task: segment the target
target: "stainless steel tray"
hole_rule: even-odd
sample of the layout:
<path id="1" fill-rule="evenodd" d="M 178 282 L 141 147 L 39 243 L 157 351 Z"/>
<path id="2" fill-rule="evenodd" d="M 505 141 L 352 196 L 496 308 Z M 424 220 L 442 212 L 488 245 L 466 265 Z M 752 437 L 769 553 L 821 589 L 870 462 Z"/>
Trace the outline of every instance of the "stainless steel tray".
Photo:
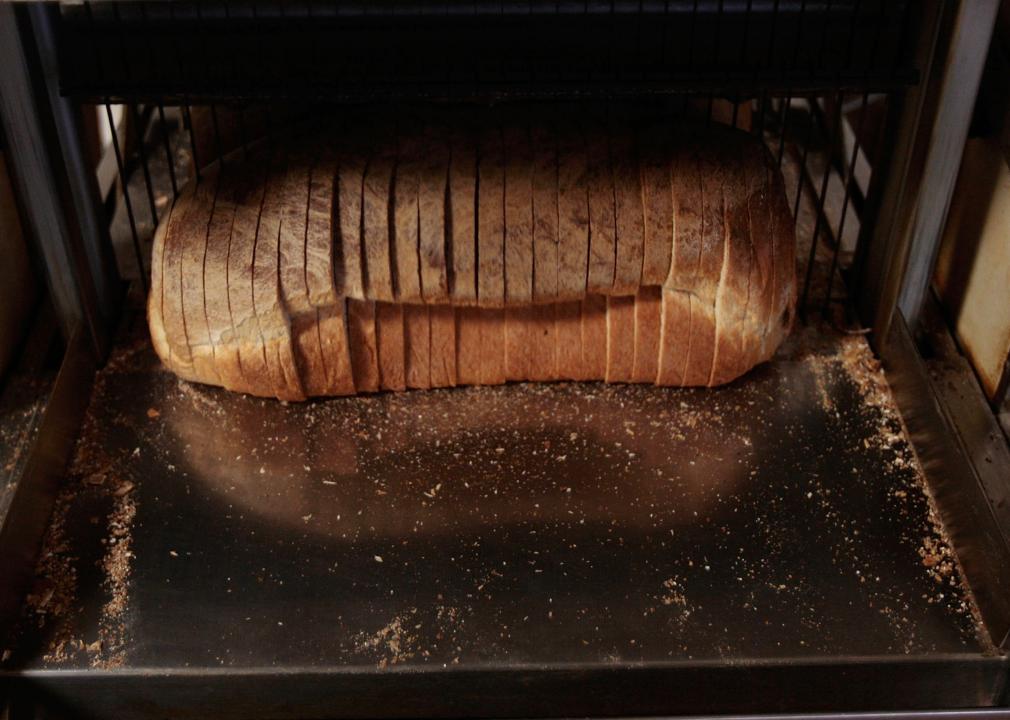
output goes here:
<path id="1" fill-rule="evenodd" d="M 884 382 L 862 338 L 804 330 L 773 361 L 728 387 L 708 391 L 591 384 L 514 385 L 381 395 L 288 405 L 186 384 L 159 368 L 138 319 L 97 381 L 71 471 L 56 506 L 19 636 L 2 665 L 13 687 L 99 717 L 561 715 L 993 706 L 1002 695 L 1006 668 L 980 627 Z"/>

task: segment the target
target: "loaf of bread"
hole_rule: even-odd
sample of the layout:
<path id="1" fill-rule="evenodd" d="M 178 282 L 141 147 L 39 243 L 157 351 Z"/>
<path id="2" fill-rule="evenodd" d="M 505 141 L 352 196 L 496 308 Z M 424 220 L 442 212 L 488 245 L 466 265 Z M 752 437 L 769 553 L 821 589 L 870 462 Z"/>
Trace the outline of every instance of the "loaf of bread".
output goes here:
<path id="1" fill-rule="evenodd" d="M 708 387 L 730 381 L 771 356 L 790 328 L 795 303 L 794 230 L 779 174 L 759 139 L 730 127 L 640 123 L 611 117 L 511 114 L 447 120 L 415 118 L 395 126 L 367 122 L 290 141 L 264 143 L 210 165 L 181 193 L 155 235 L 148 314 L 154 347 L 168 368 L 184 378 L 255 395 L 294 400 L 317 396 L 529 380 L 597 380 Z"/>

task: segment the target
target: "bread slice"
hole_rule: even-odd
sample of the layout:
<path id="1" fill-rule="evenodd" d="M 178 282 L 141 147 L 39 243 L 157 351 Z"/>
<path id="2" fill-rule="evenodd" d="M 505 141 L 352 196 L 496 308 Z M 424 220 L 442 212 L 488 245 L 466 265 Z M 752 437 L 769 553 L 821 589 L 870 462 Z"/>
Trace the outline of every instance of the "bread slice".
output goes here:
<path id="1" fill-rule="evenodd" d="M 520 117 L 509 118 L 503 129 L 505 172 L 504 199 L 505 227 L 505 294 L 507 305 L 514 306 L 531 303 L 533 296 L 534 254 L 533 229 L 533 160 L 528 127 Z"/>
<path id="2" fill-rule="evenodd" d="M 406 346 L 405 339 L 404 306 L 400 304 L 378 302 L 376 306 L 376 321 L 380 387 L 385 390 L 406 390 Z"/>
<path id="3" fill-rule="evenodd" d="M 659 350 L 656 377 L 657 384 L 667 386 L 681 386 L 691 384 L 686 381 L 688 363 L 693 349 L 692 344 L 694 340 L 693 326 L 694 296 L 687 291 L 668 289 L 663 289 L 661 297 L 659 339 Z M 703 383 L 695 379 L 695 385 Z"/>
<path id="4" fill-rule="evenodd" d="M 418 123 L 409 119 L 405 123 L 408 127 L 398 134 L 397 158 L 393 184 L 394 221 L 394 284 L 398 301 L 412 303 L 422 301 L 419 256 L 420 243 L 419 224 L 419 184 L 422 146 L 422 141 L 411 127 Z"/>
<path id="5" fill-rule="evenodd" d="M 533 154 L 533 242 L 534 248 L 533 297 L 536 302 L 554 301 L 558 296 L 559 250 L 558 164 L 557 145 L 553 125 L 548 122 L 539 122 L 531 127 Z"/>
<path id="6" fill-rule="evenodd" d="M 458 322 L 456 328 L 457 353 L 456 358 L 457 384 L 464 385 L 473 385 L 480 384 L 481 380 L 482 347 L 481 330 L 481 316 L 482 312 L 479 308 L 471 306 L 463 306 L 458 309 Z"/>
<path id="7" fill-rule="evenodd" d="M 582 311 L 581 326 L 582 376 L 578 379 L 587 380 L 598 380 L 606 376 L 607 360 L 607 303 L 606 296 L 597 294 L 588 294 L 582 302 L 581 307 Z"/>
<path id="8" fill-rule="evenodd" d="M 641 383 L 656 383 L 658 368 L 660 341 L 661 293 L 660 287 L 643 287 L 636 296 L 634 306 L 634 350 L 633 367 L 631 381 Z"/>
<path id="9" fill-rule="evenodd" d="M 629 382 L 633 379 L 635 344 L 635 296 L 613 296 L 606 297 L 607 309 L 606 315 L 607 325 L 606 351 L 607 353 L 605 375 L 606 382 Z"/>
<path id="10" fill-rule="evenodd" d="M 403 306 L 406 348 L 406 385 L 410 388 L 426 389 L 432 386 L 430 370 L 430 339 L 429 307 L 422 304 L 407 304 Z"/>
<path id="11" fill-rule="evenodd" d="M 345 306 L 338 293 L 335 280 L 336 269 L 340 264 L 337 254 L 343 249 L 339 241 L 331 236 L 330 229 L 335 226 L 339 227 L 339 217 L 334 206 L 334 180 L 337 171 L 336 158 L 330 143 L 323 142 L 318 160 L 311 169 L 305 245 L 305 275 L 309 301 L 315 316 L 314 325 L 320 350 L 323 367 L 322 389 L 317 392 L 307 387 L 310 394 L 327 395 L 347 395 L 355 392 L 351 365 Z"/>
<path id="12" fill-rule="evenodd" d="M 530 326 L 528 334 L 529 350 L 529 372 L 527 379 L 534 381 L 548 381 L 557 379 L 556 339 L 555 330 L 555 304 L 541 304 L 530 305 Z"/>
<path id="13" fill-rule="evenodd" d="M 634 296 L 642 284 L 644 253 L 644 216 L 643 195 L 637 149 L 633 133 L 611 131 L 611 151 L 616 220 L 616 260 L 612 293 L 620 295 Z"/>
<path id="14" fill-rule="evenodd" d="M 216 200 L 210 218 L 203 274 L 205 285 L 207 323 L 214 352 L 214 362 L 222 386 L 231 390 L 241 390 L 244 385 L 239 354 L 239 343 L 229 341 L 236 335 L 229 300 L 229 263 L 232 229 L 234 223 L 236 206 L 235 197 L 239 182 L 239 175 L 228 170 L 226 165 L 220 173 Z"/>
<path id="15" fill-rule="evenodd" d="M 477 156 L 477 145 L 474 128 L 460 123 L 451 128 L 448 206 L 445 216 L 448 225 L 447 236 L 451 242 L 451 253 L 447 252 L 447 263 L 450 256 L 452 263 L 446 270 L 452 302 L 463 305 L 477 303 L 477 236 L 476 232 L 478 181 Z"/>
<path id="16" fill-rule="evenodd" d="M 533 309 L 531 305 L 517 307 L 509 307 L 505 309 L 505 378 L 510 381 L 525 381 L 531 378 L 531 364 L 532 340 L 530 332 L 532 328 Z"/>
<path id="17" fill-rule="evenodd" d="M 430 379 L 431 387 L 451 387 L 457 385 L 456 316 L 456 309 L 449 305 L 430 305 L 429 310 L 430 334 Z"/>
<path id="18" fill-rule="evenodd" d="M 240 391 L 256 394 L 272 394 L 274 384 L 267 358 L 261 322 L 254 305 L 254 265 L 257 231 L 269 173 L 269 153 L 264 147 L 252 150 L 241 172 L 234 172 L 237 182 L 234 194 L 235 212 L 230 234 L 227 278 L 228 302 L 232 317 L 232 327 L 222 335 L 222 344 L 232 344 L 237 348 L 242 380 Z"/>
<path id="19" fill-rule="evenodd" d="M 562 380 L 580 380 L 588 376 L 583 369 L 582 354 L 582 305 L 580 301 L 559 302 L 554 306 L 555 318 L 555 348 L 556 362 L 555 377 Z"/>
<path id="20" fill-rule="evenodd" d="M 395 298 L 394 291 L 390 236 L 391 230 L 389 222 L 392 184 L 395 165 L 396 146 L 389 133 L 381 136 L 371 155 L 364 177 L 363 206 L 364 274 L 366 296 L 373 300 L 390 302 Z"/>
<path id="21" fill-rule="evenodd" d="M 334 216 L 335 243 L 339 243 L 341 262 L 337 267 L 336 278 L 340 293 L 347 298 L 366 299 L 366 289 L 364 277 L 365 256 L 362 237 L 364 180 L 369 158 L 359 137 L 353 133 L 347 133 L 337 144 L 338 155 L 335 176 L 337 211 Z"/>
<path id="22" fill-rule="evenodd" d="M 423 299 L 429 303 L 449 301 L 448 273 L 453 258 L 447 252 L 447 228 L 446 217 L 449 170 L 449 149 L 447 131 L 444 125 L 430 125 L 425 128 L 422 139 L 422 156 L 419 170 L 418 193 L 419 237 L 419 256 L 422 292 Z"/>
<path id="23" fill-rule="evenodd" d="M 209 329 L 206 307 L 204 266 L 209 228 L 209 220 L 213 211 L 219 177 L 218 166 L 209 167 L 188 198 L 183 212 L 177 213 L 181 235 L 179 239 L 180 261 L 181 311 L 193 374 L 197 377 L 209 377 L 216 384 L 221 383 L 214 357 L 214 348 Z"/>
<path id="24" fill-rule="evenodd" d="M 745 329 L 743 325 L 750 294 L 750 269 L 754 264 L 751 251 L 748 201 L 750 192 L 745 164 L 736 161 L 746 149 L 738 143 L 736 134 L 729 135 L 711 155 L 720 168 L 724 181 L 722 192 L 724 224 L 724 253 L 716 301 L 716 341 L 712 367 L 708 385 L 724 384 L 737 376 L 747 359 L 743 345 Z"/>
<path id="25" fill-rule="evenodd" d="M 616 253 L 616 218 L 615 195 L 608 134 L 602 125 L 591 122 L 588 126 L 587 141 L 589 208 L 589 251 L 586 293 L 607 294 L 614 288 Z"/>
<path id="26" fill-rule="evenodd" d="M 723 263 L 726 250 L 724 204 L 723 200 L 724 178 L 722 165 L 712 159 L 713 144 L 709 142 L 709 135 L 703 135 L 698 154 L 701 160 L 701 179 L 702 183 L 701 202 L 702 227 L 698 269 L 691 288 L 691 333 L 689 354 L 683 383 L 690 386 L 707 386 L 711 380 L 716 341 L 716 298 L 722 278 Z"/>
<path id="27" fill-rule="evenodd" d="M 503 384 L 506 380 L 505 357 L 505 310 L 501 308 L 481 308 L 477 315 L 480 328 L 480 383 L 486 385 Z"/>
<path id="28" fill-rule="evenodd" d="M 380 389 L 379 357 L 376 320 L 376 302 L 365 300 L 347 299 L 346 304 L 346 312 L 352 373 L 356 392 L 374 392 Z"/>
<path id="29" fill-rule="evenodd" d="M 316 276 L 332 273 L 330 259 L 313 255 L 310 264 L 307 245 L 308 237 L 308 215 L 312 162 L 312 158 L 305 150 L 305 145 L 298 144 L 290 152 L 288 168 L 284 178 L 280 233 L 280 276 L 284 308 L 290 319 L 296 362 L 304 390 L 307 395 L 323 395 L 327 386 L 326 370 L 318 327 L 318 318 L 309 296 L 308 275 L 310 271 Z"/>
<path id="30" fill-rule="evenodd" d="M 671 158 L 670 143 L 671 128 L 666 125 L 651 125 L 640 134 L 639 157 L 643 204 L 644 225 L 643 230 L 644 241 L 641 284 L 645 286 L 662 285 L 667 279 L 671 271 L 672 254 L 675 243 L 674 216 Z"/>
<path id="31" fill-rule="evenodd" d="M 588 170 L 585 139 L 578 126 L 571 126 L 558 135 L 558 230 L 559 234 L 558 265 L 558 296 L 560 300 L 581 300 L 586 292 L 587 271 L 590 227 Z"/>
<path id="32" fill-rule="evenodd" d="M 478 182 L 477 291 L 478 303 L 485 307 L 502 307 L 505 302 L 504 252 L 504 180 L 502 133 L 500 126 L 495 122 L 490 122 L 481 127 L 479 154 Z"/>
<path id="33" fill-rule="evenodd" d="M 269 375 L 275 396 L 283 400 L 298 400 L 306 398 L 295 356 L 289 319 L 281 290 L 280 267 L 280 251 L 282 216 L 284 209 L 284 190 L 287 166 L 287 149 L 278 146 L 272 151 L 271 168 L 256 233 L 253 270 L 253 292 L 254 310 L 259 320 Z"/>

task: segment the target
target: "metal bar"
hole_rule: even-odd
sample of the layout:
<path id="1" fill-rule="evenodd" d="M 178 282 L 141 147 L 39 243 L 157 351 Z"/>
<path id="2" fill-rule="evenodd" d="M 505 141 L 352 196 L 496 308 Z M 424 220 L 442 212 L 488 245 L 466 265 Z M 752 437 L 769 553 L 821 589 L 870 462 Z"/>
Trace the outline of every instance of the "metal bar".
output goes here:
<path id="1" fill-rule="evenodd" d="M 106 103 L 105 107 L 121 184 L 123 189 L 122 194 L 131 232 L 131 238 L 142 287 L 146 292 L 147 282 L 138 232 L 129 191 L 129 177 L 125 170 L 123 159 L 117 135 L 115 131 L 115 125 L 110 103 Z"/>
<path id="2" fill-rule="evenodd" d="M 828 275 L 828 284 L 822 307 L 822 317 L 826 317 L 833 288 L 834 277 L 837 270 L 840 251 L 844 236 L 844 230 L 854 179 L 855 166 L 860 148 L 860 139 L 868 104 L 869 94 L 864 94 L 861 104 L 859 118 L 854 136 L 853 147 L 849 162 L 844 172 L 843 179 L 845 190 L 842 209 L 832 255 L 832 260 Z"/>
<path id="3" fill-rule="evenodd" d="M 93 172 L 84 172 L 86 165 L 76 132 L 79 117 L 70 104 L 59 96 L 52 57 L 40 58 L 51 38 L 44 23 L 47 6 L 20 7 L 10 4 L 0 4 L 0 120 L 10 152 L 12 174 L 24 219 L 45 266 L 48 287 L 66 338 L 83 321 L 97 356 L 104 356 L 109 346 L 109 330 L 115 311 L 115 270 L 110 265 L 97 207 L 88 203 L 98 199 Z M 95 191 L 95 197 L 86 197 L 90 189 Z M 44 87 L 33 85 L 38 78 Z M 44 44 L 37 49 L 36 41 Z M 33 27 L 39 34 L 33 37 Z"/>
<path id="4" fill-rule="evenodd" d="M 129 107 L 134 123 L 137 128 L 137 140 L 139 148 L 138 153 L 142 170 L 152 223 L 155 228 L 158 223 L 158 216 L 154 197 L 153 188 L 147 156 L 146 143 L 146 137 L 149 124 L 146 120 L 142 122 L 135 104 L 131 103 Z M 145 117 L 149 118 L 149 114 L 145 111 Z M 141 275 L 144 269 L 141 267 Z"/>
<path id="5" fill-rule="evenodd" d="M 828 186 L 831 175 L 831 159 L 835 154 L 836 144 L 841 133 L 840 128 L 843 101 L 843 97 L 840 93 L 836 98 L 836 104 L 835 121 L 830 128 L 825 128 L 831 137 L 826 165 L 818 198 L 817 215 L 809 253 L 806 266 L 803 286 L 800 297 L 799 310 L 800 315 L 805 319 L 806 315 L 806 307 L 811 283 L 818 240 L 822 226 L 826 224 L 824 210 Z M 813 105 L 818 101 L 812 99 L 810 103 L 812 115 L 814 111 Z"/>
<path id="6" fill-rule="evenodd" d="M 898 304 L 914 333 L 930 282 L 943 229 L 956 181 L 995 22 L 1000 3 L 996 0 L 978 0 L 960 3 L 955 25 L 929 150 L 918 196 L 928 200 L 917 203 L 912 227 L 908 264 Z"/>
<path id="7" fill-rule="evenodd" d="M 174 198 L 178 198 L 178 189 L 174 164 L 174 156 L 172 152 L 164 110 L 164 106 L 159 103 L 158 108 L 159 120 L 162 131 L 162 135 L 166 157 L 166 160 Z"/>

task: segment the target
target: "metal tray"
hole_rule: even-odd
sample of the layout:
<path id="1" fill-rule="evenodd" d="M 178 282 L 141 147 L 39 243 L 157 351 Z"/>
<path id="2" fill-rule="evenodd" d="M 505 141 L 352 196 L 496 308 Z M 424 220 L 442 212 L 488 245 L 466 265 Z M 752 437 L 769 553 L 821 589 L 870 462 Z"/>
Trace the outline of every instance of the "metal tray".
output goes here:
<path id="1" fill-rule="evenodd" d="M 19 634 L 7 651 L 2 675 L 14 692 L 94 717 L 538 716 L 991 707 L 1002 700 L 1008 667 L 981 628 L 879 370 L 862 338 L 805 329 L 775 360 L 728 387 L 710 391 L 590 384 L 513 385 L 380 395 L 287 405 L 182 383 L 159 367 L 137 315 L 107 367 L 100 371 L 70 472 L 57 501 Z"/>

